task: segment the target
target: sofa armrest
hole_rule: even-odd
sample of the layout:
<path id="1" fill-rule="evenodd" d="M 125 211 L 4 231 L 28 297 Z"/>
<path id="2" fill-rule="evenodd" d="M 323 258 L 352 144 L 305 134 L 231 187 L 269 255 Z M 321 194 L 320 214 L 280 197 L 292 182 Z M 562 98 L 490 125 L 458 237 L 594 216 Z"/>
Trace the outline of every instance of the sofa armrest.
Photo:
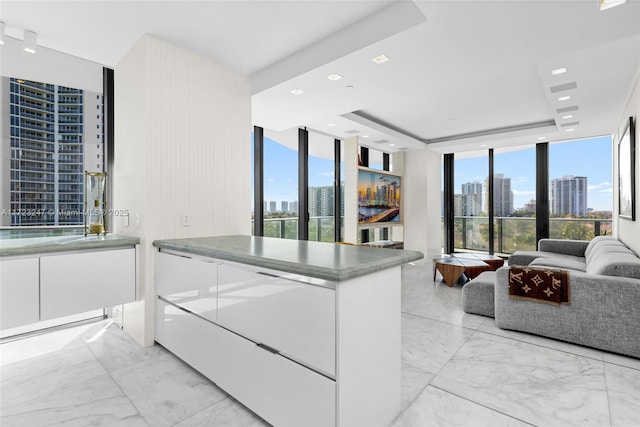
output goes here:
<path id="1" fill-rule="evenodd" d="M 571 255 L 579 257 L 585 257 L 585 251 L 590 241 L 582 240 L 552 239 L 548 238 L 545 239 L 541 239 L 538 244 L 538 250 L 540 251 L 557 253 Z"/>

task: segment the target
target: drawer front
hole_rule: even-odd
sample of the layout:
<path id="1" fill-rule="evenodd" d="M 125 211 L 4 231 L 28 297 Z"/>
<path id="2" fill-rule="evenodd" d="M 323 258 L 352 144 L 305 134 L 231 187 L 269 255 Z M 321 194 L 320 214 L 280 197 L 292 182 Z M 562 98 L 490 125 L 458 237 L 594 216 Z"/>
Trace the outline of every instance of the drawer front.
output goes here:
<path id="1" fill-rule="evenodd" d="M 156 299 L 156 322 L 155 341 L 163 346 L 214 382 L 216 381 L 216 352 L 219 328 L 213 324 L 164 301 Z"/>
<path id="2" fill-rule="evenodd" d="M 39 258 L 32 258 L 9 260 L 0 260 L 0 329 L 6 329 L 33 323 L 39 321 L 40 300 L 39 287 Z"/>
<path id="3" fill-rule="evenodd" d="M 304 364 L 335 378 L 335 290 L 239 268 L 233 265 L 221 264 L 218 270 L 218 323 L 258 343 L 263 343 Z M 272 270 L 266 274 L 274 274 Z"/>
<path id="4" fill-rule="evenodd" d="M 247 340 L 221 328 L 219 329 L 218 363 L 219 371 L 217 384 L 235 398 L 274 426 L 331 426 L 336 424 L 336 385 L 334 381 L 295 363 L 281 356 L 268 351 Z"/>
<path id="5" fill-rule="evenodd" d="M 155 276 L 156 294 L 172 300 L 172 295 L 179 294 L 175 296 L 179 299 L 182 293 L 197 292 L 204 289 L 207 293 L 215 293 L 217 270 L 217 264 L 214 262 L 210 262 L 195 258 L 189 258 L 176 255 L 159 252 L 156 254 L 155 267 Z"/>
<path id="6" fill-rule="evenodd" d="M 46 256 L 40 257 L 41 320 L 47 320 L 64 316 L 117 305 L 135 301 L 136 276 L 135 269 L 135 248 Z"/>

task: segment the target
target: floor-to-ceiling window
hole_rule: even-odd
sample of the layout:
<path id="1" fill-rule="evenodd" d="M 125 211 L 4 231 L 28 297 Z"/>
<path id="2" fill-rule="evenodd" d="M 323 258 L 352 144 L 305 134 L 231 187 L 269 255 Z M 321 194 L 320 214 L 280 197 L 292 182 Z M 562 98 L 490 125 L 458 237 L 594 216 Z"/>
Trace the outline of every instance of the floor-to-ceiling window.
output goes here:
<path id="1" fill-rule="evenodd" d="M 334 189 L 335 167 L 334 138 L 329 136 L 310 131 L 309 136 L 308 179 L 308 203 L 309 221 L 308 226 L 309 240 L 329 242 L 335 242 L 335 193 Z"/>
<path id="2" fill-rule="evenodd" d="M 565 239 L 592 239 L 595 235 L 612 234 L 611 221 L 613 208 L 612 161 L 612 140 L 610 135 L 572 141 L 553 143 L 549 145 L 549 200 L 550 212 L 549 237 Z"/>
<path id="3" fill-rule="evenodd" d="M 44 226 L 51 227 L 74 226 L 81 227 L 84 223 L 84 171 L 103 172 L 105 168 L 103 105 L 102 93 L 45 82 L 32 81 L 16 77 L 3 77 L 1 81 L 3 102 L 9 107 L 2 118 L 3 125 L 8 127 L 7 137 L 2 140 L 2 152 L 8 155 L 2 160 L 8 167 L 8 179 L 3 179 L 2 188 L 0 225 L 4 227 Z M 13 229 L 4 232 L 15 234 Z"/>
<path id="4" fill-rule="evenodd" d="M 298 213 L 298 154 L 297 149 L 298 139 L 297 132 L 272 133 L 265 130 L 263 162 L 264 196 L 263 204 L 264 214 L 264 236 L 292 239 L 297 239 Z"/>
<path id="5" fill-rule="evenodd" d="M 611 234 L 612 200 L 612 149 L 610 136 L 605 136 L 533 146 L 500 148 L 486 152 L 455 153 L 452 196 L 454 250 L 489 250 L 489 222 L 493 221 L 493 252 L 509 254 L 519 250 L 531 250 L 536 248 L 540 228 L 548 231 L 548 237 L 564 239 L 590 239 L 597 235 Z M 491 217 L 488 207 L 490 202 L 489 190 L 490 184 L 493 198 L 493 213 Z M 493 164 L 493 180 L 488 179 L 487 164 Z M 482 212 L 476 217 L 475 208 L 482 197 Z M 548 158 L 538 149 L 543 145 L 548 146 Z M 549 222 L 541 216 L 546 213 L 546 206 L 549 206 Z M 447 169 L 443 168 L 443 178 L 447 177 Z M 542 185 L 548 184 L 548 194 Z M 544 211 L 540 214 L 541 204 Z"/>
<path id="6" fill-rule="evenodd" d="M 488 181 L 488 158 L 487 151 L 474 152 L 455 154 L 454 175 L 454 239 L 455 249 L 489 251 L 489 237 L 486 190 Z"/>
<path id="7" fill-rule="evenodd" d="M 494 165 L 493 191 L 494 209 L 494 253 L 512 253 L 518 250 L 534 250 L 536 246 L 536 150 L 534 145 L 533 147 L 519 147 L 495 149 L 493 157 Z"/>

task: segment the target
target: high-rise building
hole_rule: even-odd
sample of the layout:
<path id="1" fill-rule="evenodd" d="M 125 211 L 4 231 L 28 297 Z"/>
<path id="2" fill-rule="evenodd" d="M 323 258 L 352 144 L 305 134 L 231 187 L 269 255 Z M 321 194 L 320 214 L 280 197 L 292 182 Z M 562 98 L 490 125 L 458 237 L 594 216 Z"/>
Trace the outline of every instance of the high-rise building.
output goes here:
<path id="1" fill-rule="evenodd" d="M 289 212 L 289 202 L 287 201 L 281 201 L 281 211 L 287 213 L 285 212 Z"/>
<path id="2" fill-rule="evenodd" d="M 469 182 L 462 185 L 462 208 L 463 216 L 477 216 L 482 214 L 482 183 L 478 182 Z"/>
<path id="3" fill-rule="evenodd" d="M 291 209 L 291 211 L 295 213 L 297 216 L 298 210 L 298 202 L 297 200 L 290 203 Z"/>
<path id="4" fill-rule="evenodd" d="M 12 214 L 0 216 L 0 225 L 6 226 L 43 225 L 78 225 L 84 223 L 84 171 L 100 172 L 104 171 L 103 144 L 103 103 L 101 94 L 72 88 L 14 78 L 3 77 L 1 82 L 5 96 L 2 102 L 9 113 L 2 117 L 3 128 L 2 147 L 3 157 L 9 159 L 10 178 L 3 181 L 0 196 L 1 206 Z"/>
<path id="5" fill-rule="evenodd" d="M 510 216 L 514 211 L 514 197 L 511 188 L 511 178 L 505 178 L 503 174 L 494 174 L 493 187 L 493 197 L 494 217 L 501 217 Z M 485 210 L 488 214 L 489 209 L 488 208 L 489 199 L 488 194 L 488 177 L 485 186 Z"/>
<path id="6" fill-rule="evenodd" d="M 276 212 L 277 210 L 277 202 L 275 201 L 270 201 L 269 204 L 269 212 L 272 213 Z"/>
<path id="7" fill-rule="evenodd" d="M 454 194 L 454 215 L 455 217 L 459 217 L 464 216 L 464 196 L 461 194 Z"/>
<path id="8" fill-rule="evenodd" d="M 309 216 L 332 216 L 334 213 L 334 186 L 323 186 L 321 187 L 309 187 Z"/>
<path id="9" fill-rule="evenodd" d="M 551 185 L 551 213 L 556 215 L 586 216 L 588 212 L 587 195 L 587 177 L 569 175 L 558 178 L 552 180 Z"/>

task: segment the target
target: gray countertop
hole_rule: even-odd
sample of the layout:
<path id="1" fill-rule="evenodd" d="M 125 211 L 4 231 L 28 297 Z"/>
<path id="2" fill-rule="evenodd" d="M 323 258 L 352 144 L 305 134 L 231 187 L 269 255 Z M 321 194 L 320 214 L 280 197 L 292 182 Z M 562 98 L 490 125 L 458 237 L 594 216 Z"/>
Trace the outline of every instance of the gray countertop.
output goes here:
<path id="1" fill-rule="evenodd" d="M 111 234 L 97 236 L 93 235 L 85 237 L 83 235 L 71 236 L 59 236 L 37 237 L 22 238 L 0 239 L 0 257 L 8 256 L 27 255 L 36 255 L 44 253 L 75 251 L 128 247 L 132 247 L 140 243 L 140 238 L 134 237 Z"/>
<path id="2" fill-rule="evenodd" d="M 161 249 L 167 249 L 282 271 L 338 282 L 343 281 L 400 265 L 423 258 L 422 252 L 403 250 L 375 248 L 361 246 L 249 236 L 236 235 L 165 240 L 155 240 L 152 245 Z"/>

